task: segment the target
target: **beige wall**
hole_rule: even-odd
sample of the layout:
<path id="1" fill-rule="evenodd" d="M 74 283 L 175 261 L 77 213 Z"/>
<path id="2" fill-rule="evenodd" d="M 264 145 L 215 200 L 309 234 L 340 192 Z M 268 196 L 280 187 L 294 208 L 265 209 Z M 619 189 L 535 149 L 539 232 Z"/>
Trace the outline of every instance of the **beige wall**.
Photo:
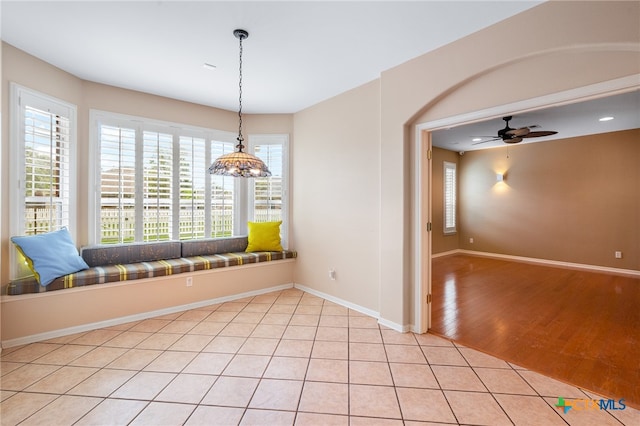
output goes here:
<path id="1" fill-rule="evenodd" d="M 2 161 L 0 171 L 0 196 L 2 208 L 0 216 L 0 257 L 4 260 L 0 265 L 0 285 L 4 286 L 9 281 L 9 251 L 10 247 L 9 210 L 10 203 L 9 174 L 10 155 L 9 148 L 9 82 L 14 82 L 57 98 L 70 103 L 79 104 L 82 99 L 82 81 L 69 74 L 64 72 L 17 49 L 12 46 L 2 42 L 2 140 L 1 153 Z M 79 134 L 79 142 L 81 146 L 87 140 Z M 83 118 L 79 109 L 78 114 L 79 119 Z"/>
<path id="2" fill-rule="evenodd" d="M 296 282 L 377 311 L 385 321 L 404 326 L 412 325 L 411 308 L 415 303 L 412 276 L 412 240 L 417 232 L 412 227 L 412 163 L 410 144 L 414 144 L 415 124 L 527 99 L 639 73 L 640 34 L 637 19 L 640 9 L 639 2 L 561 2 L 551 1 L 385 72 L 375 81 L 309 108 L 283 120 L 283 128 L 293 124 L 292 162 L 292 235 L 300 254 L 294 270 Z M 3 53 L 3 87 L 11 79 L 38 90 L 90 107 L 108 108 L 99 87 L 86 89 L 87 99 L 103 106 L 88 105 L 83 99 L 85 88 L 78 80 L 32 58 L 17 57 L 15 52 Z M 231 113 L 167 100 L 167 117 L 191 117 L 190 110 L 203 121 L 210 116 L 222 125 L 231 124 Z M 126 91 L 117 92 L 118 102 L 131 103 L 136 115 L 155 110 L 154 104 L 159 98 Z M 2 198 L 2 258 L 6 259 L 7 242 L 6 147 L 3 143 Z M 330 266 L 336 268 L 338 280 L 328 281 L 327 270 Z M 3 140 L 7 132 L 6 119 L 3 115 Z M 19 61 L 7 67 L 8 56 Z M 7 104 L 3 96 L 3 111 Z M 277 133 L 292 133 L 287 129 Z"/>
<path id="3" fill-rule="evenodd" d="M 414 240 L 417 230 L 413 230 L 412 199 L 415 188 L 412 173 L 415 124 L 455 116 L 464 113 L 528 99 L 640 73 L 640 36 L 637 19 L 640 9 L 637 2 L 547 2 L 522 14 L 382 73 L 378 81 L 326 101 L 295 115 L 294 121 L 296 145 L 293 160 L 294 202 L 293 206 L 295 234 L 302 254 L 296 268 L 296 281 L 372 309 L 377 305 L 381 318 L 389 323 L 407 327 L 414 323 L 413 310 L 416 291 L 413 280 Z M 361 150 L 372 148 L 372 141 L 379 142 L 379 171 L 366 160 L 356 161 L 355 155 L 347 157 L 352 161 L 346 170 L 344 162 L 331 157 L 332 150 L 338 147 L 357 147 L 365 156 L 372 154 Z M 345 281 L 327 282 L 326 273 L 334 253 L 350 253 L 337 274 L 350 279 Z M 343 215 L 329 214 L 330 222 L 311 218 L 318 215 L 314 208 L 320 204 L 319 197 L 325 205 L 340 205 Z M 335 173 L 351 176 L 376 176 L 378 184 L 371 187 L 359 180 L 336 182 Z M 362 206 L 380 206 L 377 227 L 362 214 Z M 375 84 L 379 84 L 379 100 L 363 92 Z M 361 252 L 349 252 L 354 247 L 366 250 L 372 256 L 361 256 Z M 321 145 L 331 149 L 324 153 Z M 314 253 L 303 261 L 306 253 Z M 373 248 L 377 241 L 377 256 Z"/>
<path id="4" fill-rule="evenodd" d="M 464 249 L 634 270 L 640 270 L 640 129 L 478 151 L 467 152 L 461 159 L 460 176 L 460 246 Z M 506 173 L 505 181 L 497 184 L 495 175 L 498 171 Z M 614 259 L 614 251 L 623 251 L 623 259 Z M 475 243 L 468 243 L 471 236 Z"/>
<path id="5" fill-rule="evenodd" d="M 76 242 L 80 247 L 88 242 L 88 207 L 85 201 L 88 195 L 89 121 L 89 110 L 94 109 L 108 111 L 233 132 L 237 132 L 237 112 L 222 110 L 81 80 L 71 74 L 64 72 L 17 49 L 3 42 L 2 85 L 5 89 L 9 87 L 9 82 L 13 82 L 73 104 L 78 107 L 78 163 L 77 190 L 78 196 L 76 210 L 77 219 Z M 272 133 L 291 134 L 293 127 L 291 114 L 276 114 L 272 115 L 243 115 L 243 130 L 245 134 Z M 2 236 L 0 253 L 3 259 L 8 259 L 10 246 L 9 233 L 9 196 L 8 143 L 2 143 L 1 203 L 3 207 L 0 227 Z M 7 262 L 2 262 L 0 277 L 2 284 L 6 284 L 9 278 L 9 266 Z M 2 139 L 8 142 L 8 114 L 2 114 Z M 8 96 L 2 96 L 2 111 L 8 111 L 9 101 Z"/>
<path id="6" fill-rule="evenodd" d="M 458 232 L 454 234 L 444 234 L 444 161 L 457 164 L 457 175 L 461 174 L 459 163 L 460 157 L 458 153 L 443 149 L 434 147 L 432 158 L 432 190 L 431 194 L 432 206 L 432 253 L 436 254 L 459 249 L 460 221 L 460 210 L 457 211 L 458 217 L 457 228 Z M 460 190 L 457 195 L 460 196 Z"/>
<path id="7" fill-rule="evenodd" d="M 413 143 L 413 124 L 454 116 L 464 113 L 528 99 L 640 73 L 640 35 L 637 18 L 640 13 L 640 2 L 556 2 L 544 3 L 521 14 L 383 73 L 381 77 L 381 211 L 380 238 L 381 242 L 380 311 L 383 317 L 400 324 L 411 324 L 411 308 L 414 304 L 415 289 L 411 280 L 412 235 L 420 231 L 412 229 L 410 202 L 412 184 L 407 144 Z"/>
<path id="8" fill-rule="evenodd" d="M 88 207 L 86 200 L 88 195 L 89 131 L 89 110 L 96 109 L 233 132 L 237 131 L 237 113 L 84 81 L 33 57 L 7 44 L 2 42 L 2 144 L 0 172 L 1 237 L 0 248 L 0 283 L 5 286 L 9 279 L 9 251 L 11 247 L 9 224 L 9 158 L 8 89 L 10 81 L 76 105 L 78 113 L 78 136 L 77 217 L 76 242 L 79 247 L 88 243 Z M 145 282 L 134 287 L 110 286 L 93 293 L 93 289 L 67 297 L 64 290 L 55 295 L 37 296 L 30 302 L 21 296 L 3 296 L 0 326 L 2 341 L 20 338 L 61 328 L 108 320 L 124 315 L 133 315 L 177 305 L 223 296 L 228 296 L 248 290 L 259 290 L 272 285 L 292 284 L 294 262 L 279 266 L 254 269 L 239 274 L 226 271 L 215 274 L 228 285 L 209 290 L 203 285 L 203 291 L 192 291 L 176 297 L 176 291 L 185 287 L 183 278 L 171 279 L 171 285 L 153 285 L 154 298 L 135 297 L 136 291 L 144 287 L 148 293 L 153 283 Z M 243 115 L 244 135 L 267 133 L 291 134 L 293 130 L 292 114 L 273 115 Z M 125 311 L 121 302 L 125 299 L 130 301 Z M 76 312 L 66 317 L 61 314 L 66 312 Z M 78 306 L 84 306 L 81 313 Z"/>
<path id="9" fill-rule="evenodd" d="M 1 129 L 4 124 L 3 116 L 6 115 L 6 111 L 4 108 L 4 103 L 0 102 L 0 147 L 6 146 L 6 141 L 3 136 Z M 2 179 L 2 171 L 4 167 L 3 160 L 3 156 L 4 154 L 2 149 L 0 149 L 0 179 Z M 3 45 L 0 41 L 0 70 L 2 70 L 3 54 L 2 56 L 3 49 Z M 0 342 L 2 342 L 2 329 L 1 325 L 2 311 L 2 305 L 0 302 Z M 6 89 L 4 88 L 4 84 L 0 84 L 0 100 L 3 99 L 3 94 Z M 2 215 L 3 203 L 2 197 L 0 197 L 0 216 Z M 2 250 L 0 250 L 0 265 L 2 265 L 4 260 Z M 2 227 L 0 222 L 0 241 L 2 241 L 3 231 Z M 2 346 L 0 343 L 0 354 L 2 351 Z"/>
<path id="10" fill-rule="evenodd" d="M 292 155 L 294 232 L 299 256 L 296 263 L 295 282 L 378 312 L 379 264 L 385 260 L 380 261 L 379 220 L 380 203 L 379 198 L 380 170 L 379 145 L 379 83 L 375 81 L 295 114 L 294 139 L 305 142 L 296 145 Z M 336 270 L 336 281 L 330 280 L 327 273 L 331 267 Z"/>

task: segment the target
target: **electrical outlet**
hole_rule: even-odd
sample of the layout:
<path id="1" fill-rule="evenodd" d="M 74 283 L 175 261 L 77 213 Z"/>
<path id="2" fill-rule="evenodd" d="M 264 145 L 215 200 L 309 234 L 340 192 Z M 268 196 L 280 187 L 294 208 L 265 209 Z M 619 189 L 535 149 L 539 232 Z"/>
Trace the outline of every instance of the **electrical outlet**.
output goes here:
<path id="1" fill-rule="evenodd" d="M 336 280 L 336 271 L 333 269 L 329 269 L 328 275 L 331 280 Z"/>
<path id="2" fill-rule="evenodd" d="M 186 287 L 191 287 L 193 284 L 192 277 L 187 277 L 186 280 Z"/>
<path id="3" fill-rule="evenodd" d="M 474 243 L 474 238 L 472 237 L 470 238 L 469 239 L 469 243 L 472 244 Z"/>
<path id="4" fill-rule="evenodd" d="M 615 255 L 614 253 L 616 259 L 622 259 L 622 252 L 620 251 L 615 251 Z"/>

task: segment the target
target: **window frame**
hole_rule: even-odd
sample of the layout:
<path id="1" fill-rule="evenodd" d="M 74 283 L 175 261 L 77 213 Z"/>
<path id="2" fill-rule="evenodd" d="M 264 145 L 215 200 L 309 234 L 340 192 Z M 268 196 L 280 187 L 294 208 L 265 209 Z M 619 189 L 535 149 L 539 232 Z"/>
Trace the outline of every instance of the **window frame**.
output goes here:
<path id="1" fill-rule="evenodd" d="M 58 227 L 67 226 L 75 242 L 77 232 L 77 173 L 78 169 L 77 158 L 78 143 L 77 132 L 77 106 L 63 100 L 23 86 L 10 81 L 9 94 L 9 109 L 10 115 L 9 138 L 10 147 L 9 184 L 10 191 L 9 200 L 9 223 L 10 235 L 25 235 L 25 183 L 23 179 L 25 172 L 25 113 L 25 106 L 29 106 L 67 118 L 69 122 L 69 147 L 68 162 L 69 172 L 68 193 L 64 197 L 68 202 L 69 208 L 67 221 L 62 221 Z M 32 274 L 18 264 L 19 257 L 16 249 L 12 248 L 9 253 L 10 273 L 10 279 L 18 279 Z"/>
<path id="2" fill-rule="evenodd" d="M 179 142 L 181 137 L 204 138 L 207 145 L 214 141 L 229 143 L 235 147 L 237 135 L 231 132 L 151 119 L 106 111 L 91 109 L 89 114 L 90 118 L 89 168 L 88 225 L 89 244 L 100 244 L 101 233 L 100 226 L 100 195 L 101 187 L 100 129 L 101 125 L 124 127 L 136 129 L 136 139 L 139 132 L 152 131 L 168 133 L 172 132 L 174 139 L 173 184 L 177 194 L 173 199 L 174 210 L 179 211 L 179 162 Z M 247 235 L 247 221 L 253 219 L 253 180 L 242 178 L 233 178 L 233 212 L 233 236 Z M 283 223 L 281 230 L 283 248 L 287 247 L 288 229 L 288 207 L 289 134 L 263 135 L 248 135 L 249 140 L 248 151 L 253 152 L 255 145 L 273 144 L 280 143 L 283 147 Z M 205 187 L 210 189 L 212 184 L 212 176 L 205 172 Z M 179 230 L 174 218 L 173 228 L 178 229 L 171 236 L 172 241 L 179 238 Z M 207 147 L 206 166 L 215 160 Z M 205 205 L 208 212 L 211 208 L 210 197 Z M 203 238 L 212 238 L 208 234 Z"/>
<path id="3" fill-rule="evenodd" d="M 282 223 L 280 231 L 281 233 L 281 243 L 283 248 L 287 248 L 289 243 L 288 227 L 289 219 L 289 135 L 285 134 L 258 134 L 254 135 L 249 135 L 249 152 L 255 155 L 255 149 L 257 145 L 282 145 L 282 196 L 281 205 Z M 255 180 L 250 179 L 249 186 L 249 200 L 247 208 L 249 221 L 254 221 L 255 197 Z"/>
<path id="4" fill-rule="evenodd" d="M 457 164 L 452 162 L 443 161 L 443 233 L 446 235 L 452 235 L 457 233 Z M 448 171 L 453 171 L 453 182 L 452 187 L 449 187 Z M 453 205 L 450 209 L 448 199 L 449 195 L 453 197 L 452 203 Z M 453 226 L 448 226 L 449 221 L 453 221 Z M 450 214 L 452 214 L 453 218 L 450 218 Z"/>

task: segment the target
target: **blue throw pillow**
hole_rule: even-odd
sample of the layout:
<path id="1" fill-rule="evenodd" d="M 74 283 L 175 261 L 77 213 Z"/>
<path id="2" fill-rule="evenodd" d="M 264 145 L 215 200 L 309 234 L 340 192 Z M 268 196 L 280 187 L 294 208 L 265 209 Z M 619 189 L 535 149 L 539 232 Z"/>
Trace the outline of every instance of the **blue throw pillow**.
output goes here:
<path id="1" fill-rule="evenodd" d="M 25 258 L 36 279 L 42 286 L 46 286 L 59 277 L 89 268 L 89 267 L 79 254 L 66 227 L 64 227 L 59 230 L 43 234 L 39 234 L 31 236 L 21 236 L 11 237 L 11 241 L 15 244 L 18 250 Z"/>

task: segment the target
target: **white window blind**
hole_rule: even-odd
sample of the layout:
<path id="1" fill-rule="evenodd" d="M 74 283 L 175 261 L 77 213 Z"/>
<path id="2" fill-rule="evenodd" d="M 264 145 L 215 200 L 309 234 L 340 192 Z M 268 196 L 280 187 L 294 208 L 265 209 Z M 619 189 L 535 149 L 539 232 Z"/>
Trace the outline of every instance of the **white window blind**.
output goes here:
<path id="1" fill-rule="evenodd" d="M 135 181 L 136 159 L 136 147 L 135 130 L 130 128 L 123 128 L 105 125 L 100 128 L 101 153 L 100 158 L 100 180 L 101 184 L 100 191 L 100 243 L 116 243 L 133 242 L 135 238 L 136 220 L 135 210 L 136 200 Z"/>
<path id="2" fill-rule="evenodd" d="M 76 107 L 59 100 L 12 83 L 10 87 L 11 91 L 11 115 L 10 138 L 12 157 L 10 172 L 11 188 L 16 189 L 11 194 L 11 210 L 10 223 L 11 235 L 34 235 L 57 230 L 66 225 L 75 236 L 74 210 L 75 188 L 74 179 Z M 12 249 L 11 256 L 11 279 L 31 275 L 20 255 Z"/>
<path id="3" fill-rule="evenodd" d="M 96 137 L 95 145 L 96 157 L 100 159 L 100 171 L 96 175 L 94 190 L 100 200 L 100 208 L 93 216 L 99 229 L 90 234 L 94 243 L 120 243 L 193 239 L 234 235 L 238 233 L 235 222 L 239 201 L 237 183 L 234 178 L 210 175 L 207 171 L 212 159 L 234 150 L 234 133 L 214 131 L 118 114 L 92 111 L 92 121 Z"/>
<path id="4" fill-rule="evenodd" d="M 444 233 L 447 234 L 456 232 L 456 223 L 457 219 L 456 217 L 457 205 L 456 163 L 444 162 Z"/>
<path id="5" fill-rule="evenodd" d="M 173 217 L 173 135 L 159 132 L 143 131 L 142 162 L 142 174 L 143 184 L 142 197 L 143 215 L 142 219 L 143 229 L 143 241 L 164 241 L 172 239 Z"/>
<path id="6" fill-rule="evenodd" d="M 29 235 L 43 233 L 58 229 L 69 223 L 69 204 L 70 162 L 69 118 L 25 105 L 23 110 L 25 115 L 24 138 L 24 159 L 25 165 L 23 178 L 25 202 L 24 233 Z"/>
<path id="7" fill-rule="evenodd" d="M 264 162 L 272 173 L 271 177 L 262 177 L 254 179 L 254 221 L 259 222 L 282 220 L 282 195 L 283 190 L 282 183 L 282 159 L 283 147 L 279 144 L 263 144 L 254 146 L 254 154 Z"/>
<path id="8" fill-rule="evenodd" d="M 210 193 L 211 203 L 210 214 L 211 228 L 210 237 L 223 237 L 234 235 L 235 206 L 239 199 L 236 195 L 235 178 L 231 177 L 215 175 L 211 175 Z M 234 143 L 230 142 L 216 141 L 211 141 L 210 147 L 211 153 L 211 163 L 220 156 L 234 151 Z"/>
<path id="9" fill-rule="evenodd" d="M 206 160 L 206 142 L 204 138 L 181 136 L 179 144 L 180 148 L 179 153 L 179 207 L 180 211 L 179 222 L 179 240 L 204 238 L 206 226 L 206 177 L 203 171 L 207 169 Z"/>
<path id="10" fill-rule="evenodd" d="M 252 200 L 250 219 L 255 222 L 278 221 L 283 221 L 281 228 L 281 236 L 285 247 L 287 243 L 287 208 L 287 180 L 286 182 L 288 160 L 287 156 L 288 150 L 288 135 L 257 135 L 250 138 L 250 147 L 255 155 L 265 162 L 273 176 L 252 179 L 251 202 Z"/>
<path id="11" fill-rule="evenodd" d="M 165 122 L 101 111 L 91 111 L 92 135 L 90 158 L 95 162 L 90 166 L 95 180 L 90 184 L 92 197 L 98 202 L 89 199 L 90 222 L 89 243 L 105 244 L 223 237 L 247 234 L 246 220 L 269 221 L 283 220 L 282 232 L 283 244 L 286 245 L 288 135 L 250 135 L 251 149 L 266 162 L 273 173 L 272 177 L 264 179 L 243 179 L 208 174 L 208 167 L 217 157 L 234 151 L 236 134 L 232 133 Z"/>

